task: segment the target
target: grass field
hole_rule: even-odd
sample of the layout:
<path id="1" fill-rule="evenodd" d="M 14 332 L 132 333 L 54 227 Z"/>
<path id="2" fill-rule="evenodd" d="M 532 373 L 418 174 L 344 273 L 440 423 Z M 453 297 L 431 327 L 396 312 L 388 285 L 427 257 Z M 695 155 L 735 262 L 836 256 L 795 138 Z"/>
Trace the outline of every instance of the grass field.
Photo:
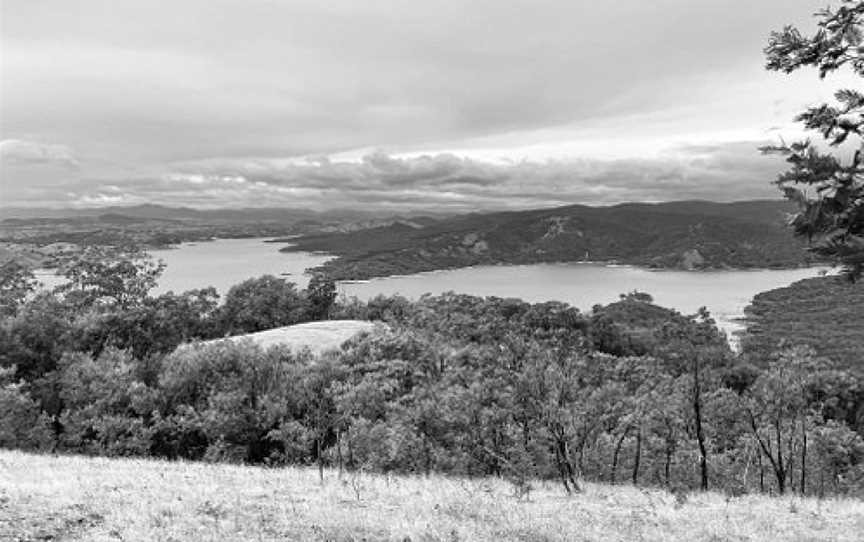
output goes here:
<path id="1" fill-rule="evenodd" d="M 319 482 L 317 470 L 310 468 L 275 469 L 196 463 L 33 455 L 0 450 L 0 540 L 127 541 L 191 542 L 224 540 L 249 541 L 301 540 L 318 541 L 712 541 L 813 541 L 817 540 L 860 541 L 864 536 L 864 502 L 747 496 L 729 499 L 719 494 L 694 494 L 682 500 L 659 490 L 586 484 L 584 493 L 567 498 L 556 485 L 538 483 L 527 501 L 516 499 L 506 481 L 345 474 L 340 480 L 336 471 L 326 472 L 324 484 Z"/>

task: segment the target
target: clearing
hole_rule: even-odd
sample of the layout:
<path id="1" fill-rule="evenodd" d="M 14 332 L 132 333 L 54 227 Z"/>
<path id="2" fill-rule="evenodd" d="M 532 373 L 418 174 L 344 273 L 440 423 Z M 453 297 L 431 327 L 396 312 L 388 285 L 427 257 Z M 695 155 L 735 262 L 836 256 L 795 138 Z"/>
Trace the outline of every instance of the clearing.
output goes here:
<path id="1" fill-rule="evenodd" d="M 331 349 L 337 349 L 346 341 L 360 333 L 373 330 L 377 326 L 374 322 L 355 320 L 326 320 L 292 325 L 202 342 L 196 344 L 209 344 L 221 341 L 236 341 L 248 339 L 264 349 L 277 345 L 289 346 L 293 351 L 308 347 L 313 353 L 318 354 Z"/>

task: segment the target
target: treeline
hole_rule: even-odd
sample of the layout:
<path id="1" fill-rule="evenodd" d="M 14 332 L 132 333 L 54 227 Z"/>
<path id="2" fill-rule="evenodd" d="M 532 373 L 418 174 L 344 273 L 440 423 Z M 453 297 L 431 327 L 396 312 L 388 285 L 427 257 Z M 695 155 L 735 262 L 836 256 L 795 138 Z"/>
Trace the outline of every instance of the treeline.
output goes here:
<path id="1" fill-rule="evenodd" d="M 860 494 L 864 491 L 864 382 L 806 349 L 783 350 L 761 357 L 736 357 L 706 311 L 688 317 L 652 304 L 650 296 L 635 292 L 585 315 L 563 303 L 530 304 L 519 300 L 447 294 L 413 300 L 383 296 L 367 302 L 334 298 L 332 283 L 318 278 L 305 291 L 272 276 L 252 280 L 231 289 L 223 303 L 201 291 L 150 297 L 145 291 L 159 270 L 138 257 L 102 257 L 69 266 L 70 284 L 62 291 L 33 295 L 25 272 L 4 268 L 2 293 L 5 312 L 0 330 L 0 446 L 106 455 L 126 455 L 271 464 L 314 464 L 352 470 L 506 477 L 520 496 L 528 493 L 535 478 L 557 479 L 566 492 L 579 492 L 581 480 L 666 486 L 675 491 L 705 488 L 732 492 L 796 492 L 809 495 Z M 321 355 L 229 342 L 176 346 L 198 339 L 322 318 L 355 318 L 382 322 L 377 331 L 351 339 L 341 349 Z"/>

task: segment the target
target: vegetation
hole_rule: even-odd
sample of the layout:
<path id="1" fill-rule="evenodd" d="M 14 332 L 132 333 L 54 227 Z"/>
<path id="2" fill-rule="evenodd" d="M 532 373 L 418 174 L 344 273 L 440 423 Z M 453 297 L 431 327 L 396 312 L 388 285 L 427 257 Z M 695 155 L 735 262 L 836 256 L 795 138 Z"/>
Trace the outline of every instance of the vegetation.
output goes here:
<path id="1" fill-rule="evenodd" d="M 579 498 L 562 499 L 558 488 L 539 481 L 528 499 L 518 497 L 504 480 L 403 476 L 327 470 L 322 484 L 315 469 L 297 467 L 277 469 L 133 459 L 107 459 L 66 456 L 46 456 L 0 451 L 0 540 L 133 540 L 142 542 L 234 540 L 365 541 L 493 542 L 504 541 L 587 541 L 630 540 L 704 542 L 721 540 L 790 541 L 830 540 L 848 542 L 859 540 L 864 505 L 859 501 L 751 496 L 729 497 L 715 492 L 675 496 L 663 491 L 586 483 Z"/>
<path id="2" fill-rule="evenodd" d="M 337 299 L 332 279 L 483 263 L 521 263 L 585 258 L 687 268 L 805 263 L 808 258 L 777 222 L 784 207 L 772 202 L 722 205 L 688 202 L 593 209 L 586 207 L 469 216 L 447 221 L 400 222 L 353 232 L 300 238 L 297 250 L 322 249 L 342 255 L 303 290 L 272 275 L 244 281 L 220 299 L 213 289 L 149 296 L 162 267 L 137 250 L 114 246 L 75 251 L 60 269 L 70 281 L 53 291 L 36 293 L 28 266 L 15 263 L 0 266 L 0 448 L 60 452 L 64 457 L 0 453 L 0 528 L 19 538 L 51 538 L 58 534 L 142 539 L 251 538 L 492 540 L 645 538 L 670 539 L 857 537 L 861 504 L 841 499 L 864 496 L 864 379 L 861 372 L 861 288 L 832 278 L 814 279 L 758 296 L 748 311 L 750 329 L 738 354 L 704 308 L 689 316 L 654 305 L 650 295 L 635 291 L 585 314 L 563 303 L 448 294 L 419 298 Z M 805 210 L 796 220 L 797 231 L 822 237 L 815 254 L 842 260 L 852 277 L 860 273 L 860 155 L 847 167 L 801 143 L 784 149 L 794 168 L 778 182 Z M 847 0 L 839 11 L 823 11 L 822 32 L 804 39 L 793 28 L 773 36 L 768 67 L 789 71 L 813 63 L 825 73 L 848 63 L 861 72 L 859 22 L 864 4 Z M 251 340 L 207 340 L 331 318 L 382 323 L 328 351 L 261 345 Z M 847 90 L 837 95 L 845 110 L 811 109 L 800 118 L 835 144 L 860 133 L 861 95 Z M 49 474 L 53 481 L 21 482 L 21 463 Z M 69 455 L 175 459 L 175 463 L 87 459 Z M 817 184 L 816 200 L 788 185 Z M 232 463 L 208 470 L 182 460 Z M 760 494 L 784 496 L 768 502 Z"/>
<path id="3" fill-rule="evenodd" d="M 767 358 L 770 353 L 786 346 L 807 346 L 814 349 L 819 355 L 834 360 L 843 368 L 859 375 L 864 375 L 864 293 L 864 289 L 838 277 L 824 277 L 803 280 L 785 287 L 757 294 L 746 310 L 747 331 L 742 338 L 742 348 L 745 353 L 755 358 Z"/>
<path id="4" fill-rule="evenodd" d="M 842 153 L 827 154 L 809 140 L 767 148 L 766 152 L 776 152 L 786 156 L 792 168 L 779 176 L 776 182 L 790 200 L 798 204 L 800 211 L 792 222 L 795 233 L 814 242 L 811 248 L 814 253 L 842 263 L 849 278 L 856 279 L 864 272 L 864 94 L 854 89 L 841 89 L 836 92 L 837 105 L 822 104 L 808 109 L 796 118 L 807 130 L 816 131 L 831 148 L 846 145 L 851 159 L 844 160 Z M 818 31 L 812 36 L 803 36 L 798 29 L 788 26 L 781 31 L 773 33 L 765 51 L 768 69 L 789 73 L 807 66 L 818 68 L 820 78 L 847 67 L 857 76 L 864 78 L 864 0 L 843 0 L 837 9 L 825 8 L 818 13 Z"/>
<path id="5" fill-rule="evenodd" d="M 608 261 L 662 268 L 704 269 L 708 268 L 789 267 L 804 265 L 813 261 L 800 244 L 788 236 L 785 228 L 786 214 L 795 208 L 784 202 L 756 201 L 725 204 L 705 202 L 676 202 L 661 204 L 628 204 L 602 208 L 581 206 L 514 212 L 467 215 L 429 223 L 399 222 L 386 226 L 344 233 L 311 234 L 291 240 L 293 245 L 282 250 L 323 251 L 340 257 L 321 265 L 321 270 L 336 280 L 350 280 L 484 264 L 522 264 L 569 261 Z"/>
<path id="6" fill-rule="evenodd" d="M 265 276 L 233 287 L 221 305 L 212 289 L 149 297 L 145 286 L 159 269 L 136 252 L 112 252 L 104 265 L 82 262 L 67 268 L 80 279 L 59 290 L 15 299 L 0 326 L 0 365 L 3 369 L 0 446 L 112 456 L 141 456 L 272 465 L 315 465 L 351 473 L 370 472 L 502 478 L 525 499 L 536 489 L 536 480 L 554 480 L 565 494 L 579 493 L 591 481 L 665 487 L 674 492 L 713 488 L 729 492 L 794 492 L 804 495 L 860 495 L 864 489 L 864 443 L 860 416 L 861 378 L 807 349 L 776 350 L 759 357 L 736 357 L 706 311 L 687 316 L 653 305 L 649 295 L 635 291 L 586 315 L 563 303 L 529 304 L 519 300 L 448 294 L 412 300 L 384 296 L 367 302 L 333 299 L 325 279 L 302 291 L 283 280 Z M 348 341 L 338 350 L 321 353 L 278 346 L 264 349 L 249 341 L 204 342 L 176 348 L 181 343 L 324 317 L 387 323 Z M 8 267 L 12 284 L 27 283 L 26 269 Z"/>

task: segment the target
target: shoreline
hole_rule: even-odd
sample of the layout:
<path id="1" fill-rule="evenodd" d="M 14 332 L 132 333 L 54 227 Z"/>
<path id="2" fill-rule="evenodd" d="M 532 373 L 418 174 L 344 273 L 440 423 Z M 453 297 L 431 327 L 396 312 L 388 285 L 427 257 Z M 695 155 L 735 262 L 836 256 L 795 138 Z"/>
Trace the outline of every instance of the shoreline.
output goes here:
<path id="1" fill-rule="evenodd" d="M 577 260 L 568 260 L 564 261 L 523 263 L 511 263 L 501 262 L 476 264 L 460 266 L 449 266 L 406 273 L 398 273 L 383 275 L 367 275 L 363 274 L 359 277 L 338 279 L 334 282 L 369 282 L 379 280 L 404 278 L 486 267 L 492 268 L 503 267 L 522 267 L 546 265 L 551 266 L 568 266 L 579 265 L 594 266 L 615 269 L 615 268 L 636 269 L 652 273 L 681 272 L 697 274 L 706 274 L 732 272 L 789 271 L 804 269 L 825 269 L 825 274 L 829 274 L 837 268 L 829 263 L 814 263 L 794 266 L 748 267 L 738 267 L 730 266 L 693 268 L 648 266 L 632 263 L 621 263 L 616 260 L 599 260 L 595 261 Z M 334 261 L 341 257 L 321 251 L 305 251 L 299 250 L 295 252 L 303 252 L 323 256 L 334 256 Z M 321 271 L 327 274 L 326 266 L 320 266 L 313 268 L 308 268 L 307 272 Z"/>

